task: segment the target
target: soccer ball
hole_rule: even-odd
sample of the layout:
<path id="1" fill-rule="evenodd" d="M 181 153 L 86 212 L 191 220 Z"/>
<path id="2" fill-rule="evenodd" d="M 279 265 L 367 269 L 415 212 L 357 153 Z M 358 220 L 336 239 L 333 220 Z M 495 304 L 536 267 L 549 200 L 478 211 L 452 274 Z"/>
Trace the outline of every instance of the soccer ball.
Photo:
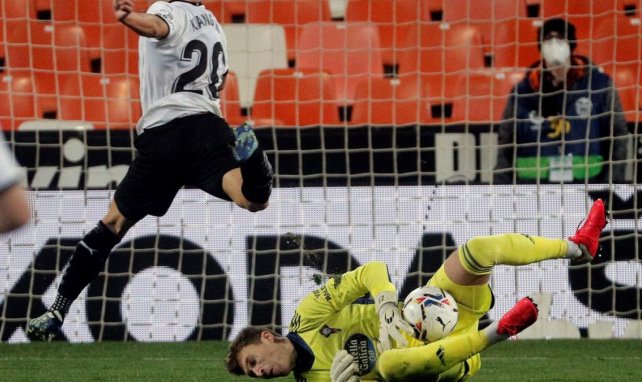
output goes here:
<path id="1" fill-rule="evenodd" d="M 412 327 L 414 331 L 414 337 L 425 342 L 432 342 L 444 337 L 452 332 L 458 320 L 458 311 L 457 304 L 453 297 L 446 291 L 440 288 L 429 286 L 425 286 L 412 290 L 405 299 L 402 310 L 402 316 Z"/>

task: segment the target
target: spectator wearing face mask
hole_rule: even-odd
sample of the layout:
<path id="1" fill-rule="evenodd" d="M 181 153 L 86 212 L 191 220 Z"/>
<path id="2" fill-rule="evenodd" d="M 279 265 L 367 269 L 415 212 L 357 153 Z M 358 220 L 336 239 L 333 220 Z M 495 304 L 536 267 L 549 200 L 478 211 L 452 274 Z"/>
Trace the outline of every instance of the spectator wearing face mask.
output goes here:
<path id="1" fill-rule="evenodd" d="M 560 18 L 546 20 L 538 31 L 538 46 L 542 58 L 529 68 L 524 78 L 512 89 L 498 133 L 498 154 L 494 177 L 494 184 L 565 182 L 624 183 L 626 151 L 627 127 L 619 96 L 611 78 L 592 64 L 588 57 L 573 54 L 577 44 L 575 25 Z"/>

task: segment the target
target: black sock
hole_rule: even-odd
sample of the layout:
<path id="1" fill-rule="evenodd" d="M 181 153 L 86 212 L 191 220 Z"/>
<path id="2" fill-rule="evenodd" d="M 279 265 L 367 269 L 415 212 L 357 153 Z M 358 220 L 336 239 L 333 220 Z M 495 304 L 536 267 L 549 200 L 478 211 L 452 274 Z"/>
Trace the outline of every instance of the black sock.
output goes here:
<path id="1" fill-rule="evenodd" d="M 271 193 L 273 174 L 272 167 L 265 154 L 260 147 L 244 162 L 240 166 L 243 179 L 242 192 L 246 199 L 255 203 L 264 203 L 268 201 Z"/>
<path id="2" fill-rule="evenodd" d="M 73 302 L 84 288 L 94 279 L 103 268 L 106 260 L 113 248 L 121 240 L 100 220 L 96 227 L 91 231 L 85 235 L 83 239 L 79 242 L 63 273 L 62 281 L 58 289 L 58 293 L 66 299 Z"/>
<path id="3" fill-rule="evenodd" d="M 63 320 L 64 319 L 69 311 L 70 307 L 73 302 L 73 300 L 67 298 L 59 294 L 56 297 L 56 299 L 50 309 L 52 311 L 56 310 L 60 312 L 62 316 Z"/>

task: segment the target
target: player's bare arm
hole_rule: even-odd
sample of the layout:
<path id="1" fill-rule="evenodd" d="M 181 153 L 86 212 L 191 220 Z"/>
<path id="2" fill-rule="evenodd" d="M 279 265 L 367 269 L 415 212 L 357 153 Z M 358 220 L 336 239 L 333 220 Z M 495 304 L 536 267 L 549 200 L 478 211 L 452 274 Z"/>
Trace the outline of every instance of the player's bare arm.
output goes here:
<path id="1" fill-rule="evenodd" d="M 154 15 L 143 12 L 136 12 L 134 9 L 134 5 L 132 0 L 113 0 L 115 18 L 141 36 L 150 38 L 163 39 L 169 34 L 169 27 L 166 22 L 162 20 L 159 16 Z"/>

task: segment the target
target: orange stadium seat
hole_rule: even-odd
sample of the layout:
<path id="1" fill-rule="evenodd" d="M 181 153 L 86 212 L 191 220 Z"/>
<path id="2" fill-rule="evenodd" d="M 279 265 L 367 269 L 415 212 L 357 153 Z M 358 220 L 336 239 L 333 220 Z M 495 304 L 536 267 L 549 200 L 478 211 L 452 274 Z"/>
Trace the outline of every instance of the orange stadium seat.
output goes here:
<path id="1" fill-rule="evenodd" d="M 397 63 L 398 50 L 403 44 L 410 29 L 417 28 L 419 22 L 421 18 L 421 3 L 415 0 L 380 0 L 376 1 L 364 0 L 352 0 L 347 2 L 346 14 L 345 18 L 347 22 L 369 21 L 374 23 L 378 26 L 380 42 L 382 50 L 382 58 L 384 65 L 393 66 Z"/>
<path id="2" fill-rule="evenodd" d="M 224 0 L 206 0 L 202 2 L 204 6 L 214 14 L 219 23 L 231 23 L 233 15 L 230 6 L 229 2 Z"/>
<path id="3" fill-rule="evenodd" d="M 494 31 L 498 23 L 509 21 L 515 21 L 526 18 L 526 4 L 521 0 L 497 0 L 481 1 L 459 0 L 449 0 L 443 2 L 444 18 L 447 23 L 470 25 L 476 28 L 481 32 L 483 44 L 483 49 L 484 53 L 490 55 L 495 41 Z"/>
<path id="4" fill-rule="evenodd" d="M 58 22 L 75 22 L 84 27 L 88 24 L 99 24 L 105 22 L 114 22 L 115 20 L 113 13 L 112 2 L 103 0 L 78 0 L 74 1 L 64 0 L 45 0 L 46 7 L 51 8 L 51 16 L 53 21 Z"/>
<path id="5" fill-rule="evenodd" d="M 642 58 L 640 55 L 642 51 L 640 45 L 642 41 L 641 30 L 641 25 L 642 19 L 639 17 L 629 17 L 621 16 L 616 18 L 609 18 L 601 21 L 594 33 L 593 38 L 593 53 L 592 58 L 598 64 L 603 65 L 607 65 L 615 63 L 628 63 L 639 62 Z"/>
<path id="6" fill-rule="evenodd" d="M 350 124 L 361 125 L 371 124 L 388 125 L 396 125 L 413 124 L 430 121 L 430 108 L 428 102 L 422 99 L 421 82 L 417 76 L 411 76 L 392 79 L 384 78 L 371 78 L 363 79 L 357 86 Z"/>
<path id="7" fill-rule="evenodd" d="M 7 19 L 22 19 L 23 23 L 27 19 L 36 19 L 36 4 L 31 0 L 1 0 L 0 7 L 3 7 L 4 12 L 3 17 Z"/>
<path id="8" fill-rule="evenodd" d="M 40 21 L 31 21 L 22 24 L 20 28 L 12 28 L 7 31 L 6 41 L 7 43 L 7 65 L 12 68 L 39 68 L 52 69 L 50 59 L 43 63 L 37 62 L 32 57 L 32 49 L 39 50 L 51 50 L 53 42 L 53 26 L 50 22 Z"/>
<path id="9" fill-rule="evenodd" d="M 521 17 L 526 17 L 526 4 L 521 0 L 488 0 L 484 1 L 464 0 L 447 0 L 443 2 L 443 19 L 448 22 L 467 22 L 474 23 L 483 21 L 490 22 Z"/>
<path id="10" fill-rule="evenodd" d="M 113 7 L 111 1 L 97 0 L 82 0 L 82 6 L 78 8 L 78 20 L 84 28 L 89 23 L 100 23 L 115 22 L 115 17 L 113 13 Z M 56 3 L 64 3 L 64 0 L 55 0 L 54 7 L 56 6 Z"/>
<path id="11" fill-rule="evenodd" d="M 5 130 L 12 129 L 16 129 L 23 122 L 34 119 L 41 118 L 41 114 L 37 107 L 35 94 L 37 89 L 30 72 L 13 72 L 9 71 L 4 73 L 0 79 L 0 123 Z"/>
<path id="12" fill-rule="evenodd" d="M 225 0 L 225 1 L 234 21 L 239 20 L 237 21 L 242 21 L 247 11 L 247 0 Z"/>
<path id="13" fill-rule="evenodd" d="M 99 0 L 86 0 L 80 1 L 58 0 L 46 0 L 46 6 L 50 7 L 52 19 L 56 23 L 70 23 L 81 26 L 85 32 L 88 48 L 92 59 L 100 59 L 100 48 L 102 44 L 102 29 L 105 24 L 117 24 L 114 15 L 111 1 Z"/>
<path id="14" fill-rule="evenodd" d="M 383 64 L 381 55 L 378 31 L 375 25 L 371 23 L 343 23 L 328 22 L 324 23 L 309 23 L 304 26 L 300 37 L 295 66 L 299 69 L 311 69 L 315 68 L 319 71 L 329 73 L 335 82 L 338 101 L 346 105 L 352 103 L 357 83 L 368 76 L 383 77 Z"/>
<path id="15" fill-rule="evenodd" d="M 431 83 L 433 96 L 443 94 L 445 85 L 449 82 L 451 77 L 456 77 L 457 74 L 484 67 L 481 32 L 475 27 L 461 24 L 455 25 L 440 23 L 423 23 L 419 29 L 410 33 L 407 38 L 400 56 L 399 69 L 399 74 L 419 74 L 424 82 Z"/>
<path id="16" fill-rule="evenodd" d="M 287 54 L 289 62 L 294 62 L 298 48 L 297 44 L 303 25 L 307 23 L 314 22 L 331 21 L 330 9 L 328 0 L 256 0 L 247 2 L 246 22 L 251 23 L 273 23 L 283 25 L 286 36 Z"/>
<path id="17" fill-rule="evenodd" d="M 128 28 L 125 28 L 119 23 L 103 25 L 102 30 L 101 71 L 106 74 L 138 74 L 138 35 Z"/>
<path id="18" fill-rule="evenodd" d="M 56 22 L 76 22 L 79 18 L 79 9 L 85 7 L 85 3 L 80 5 L 78 1 L 52 0 L 51 2 L 48 0 L 37 8 L 40 10 L 45 9 L 51 10 L 51 19 Z M 87 6 L 96 2 L 93 0 L 86 0 Z"/>
<path id="19" fill-rule="evenodd" d="M 634 3 L 639 0 L 595 0 L 591 1 L 581 0 L 567 0 L 545 1 L 541 0 L 535 4 L 539 4 L 539 17 L 544 19 L 554 17 L 577 16 L 594 16 L 610 14 L 615 12 L 624 13 L 624 5 L 627 3 Z"/>
<path id="20" fill-rule="evenodd" d="M 59 82 L 66 76 L 74 76 L 79 72 L 90 72 L 90 63 L 83 30 L 79 27 L 74 25 L 55 25 L 48 22 L 34 21 L 26 24 L 26 27 L 10 30 L 8 38 L 10 45 L 7 49 L 7 67 L 11 69 L 21 69 L 30 71 L 38 84 L 39 100 L 39 108 L 46 112 L 55 112 L 58 108 L 56 97 L 59 87 Z"/>
<path id="21" fill-rule="evenodd" d="M 257 126 L 279 126 L 300 127 L 326 125 L 339 125 L 339 111 L 337 105 L 334 83 L 329 74 L 313 70 L 298 70 L 288 69 L 265 70 L 261 72 L 257 81 L 251 116 Z"/>
<path id="22" fill-rule="evenodd" d="M 21 42 L 19 43 L 26 42 L 27 34 L 19 32 L 26 31 L 25 25 L 36 19 L 36 14 L 35 7 L 31 0 L 0 0 L 0 43 L 8 42 L 12 43 Z M 7 60 L 6 58 L 7 52 L 3 49 L 0 53 L 0 57 L 4 57 L 5 65 Z M 16 33 L 24 36 L 18 39 L 23 41 L 16 41 Z M 11 37 L 8 35 L 10 34 L 14 35 Z"/>
<path id="23" fill-rule="evenodd" d="M 77 79 L 71 79 L 63 84 L 61 91 L 59 119 L 70 120 L 81 120 L 94 123 L 97 128 L 116 129 L 125 129 L 134 128 L 141 114 L 138 78 L 131 76 L 115 75 L 105 76 L 98 74 L 85 74 Z"/>
<path id="24" fill-rule="evenodd" d="M 497 23 L 495 29 L 495 40 L 491 47 L 492 63 L 494 67 L 525 68 L 540 60 L 540 53 L 538 49 L 538 23 L 530 19 L 521 19 L 519 20 L 504 20 Z"/>
<path id="25" fill-rule="evenodd" d="M 495 0 L 481 1 L 459 0 L 449 0 L 443 2 L 443 19 L 447 22 L 453 24 L 461 24 L 474 26 L 481 32 L 484 45 L 484 52 L 489 54 L 495 43 L 496 26 L 500 23 L 510 20 L 515 21 L 521 18 L 526 18 L 526 4 L 521 0 Z"/>
<path id="26" fill-rule="evenodd" d="M 485 70 L 460 76 L 454 85 L 454 91 L 452 94 L 452 122 L 488 123 L 498 122 L 502 120 L 502 115 L 511 90 L 515 84 L 523 78 L 524 72 L 520 71 L 509 71 Z"/>
<path id="27" fill-rule="evenodd" d="M 8 66 L 15 68 L 29 68 L 45 70 L 74 71 L 90 71 L 90 65 L 84 31 L 80 27 L 72 25 L 56 25 L 46 22 L 37 21 L 26 24 L 26 27 L 9 30 L 7 42 L 12 43 L 8 48 Z"/>
<path id="28" fill-rule="evenodd" d="M 225 88 L 220 92 L 221 106 L 221 110 L 224 117 L 230 126 L 240 125 L 245 119 L 241 114 L 241 109 L 239 95 L 239 90 L 238 81 L 236 75 L 233 71 L 229 71 L 226 77 L 226 81 Z"/>
<path id="29" fill-rule="evenodd" d="M 640 97 L 642 94 L 641 86 L 642 82 L 641 74 L 642 76 L 640 62 L 609 66 L 607 73 L 611 76 L 618 91 L 622 103 L 622 107 L 627 121 L 636 122 L 639 118 L 639 113 L 642 108 L 642 100 Z"/>

